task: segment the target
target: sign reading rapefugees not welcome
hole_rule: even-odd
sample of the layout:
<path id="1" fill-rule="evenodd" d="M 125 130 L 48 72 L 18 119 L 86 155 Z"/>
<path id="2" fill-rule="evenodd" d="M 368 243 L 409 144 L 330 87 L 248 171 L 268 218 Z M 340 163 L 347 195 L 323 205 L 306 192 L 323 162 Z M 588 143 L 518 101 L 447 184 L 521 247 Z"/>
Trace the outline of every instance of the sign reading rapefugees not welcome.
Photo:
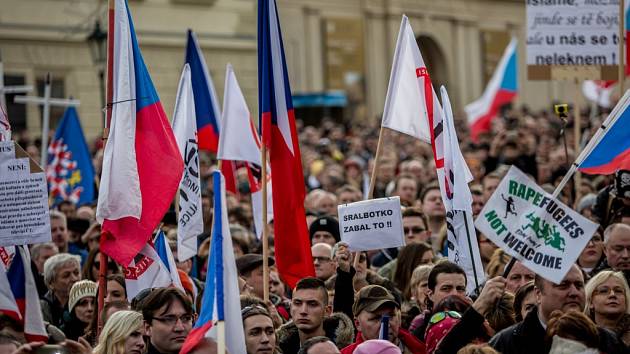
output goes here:
<path id="1" fill-rule="evenodd" d="M 559 284 L 562 280 L 596 230 L 598 226 L 547 193 L 517 168 L 512 166 L 507 175 L 501 182 L 475 221 L 476 228 L 507 253 L 521 261 L 528 268 L 549 280 Z"/>

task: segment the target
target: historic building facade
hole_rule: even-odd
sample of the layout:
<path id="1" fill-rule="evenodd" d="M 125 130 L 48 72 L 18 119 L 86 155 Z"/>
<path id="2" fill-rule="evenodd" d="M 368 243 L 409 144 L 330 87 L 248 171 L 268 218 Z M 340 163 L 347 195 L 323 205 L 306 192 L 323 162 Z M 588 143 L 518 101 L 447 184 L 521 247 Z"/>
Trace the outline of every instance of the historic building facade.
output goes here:
<path id="1" fill-rule="evenodd" d="M 293 94 L 319 93 L 340 90 L 346 94 L 349 110 L 345 118 L 374 119 L 382 113 L 396 40 L 403 12 L 408 16 L 435 84 L 446 84 L 456 111 L 461 111 L 464 105 L 479 97 L 512 34 L 519 38 L 519 81 L 522 90 L 517 103 L 525 103 L 534 108 L 546 107 L 553 99 L 570 99 L 576 96 L 575 85 L 569 83 L 527 82 L 524 69 L 525 3 L 518 0 L 277 0 Z M 98 20 L 106 28 L 107 1 L 101 0 L 0 0 L 0 54 L 4 63 L 6 84 L 28 84 L 36 86 L 35 94 L 43 94 L 43 79 L 48 71 L 53 74 L 53 96 L 73 97 L 82 101 L 78 109 L 88 140 L 98 137 L 102 128 L 101 89 L 99 81 L 99 68 L 90 52 L 87 38 Z M 223 95 L 225 64 L 232 63 L 253 115 L 257 113 L 256 0 L 129 0 L 141 49 L 167 114 L 171 116 L 183 59 L 187 28 L 191 28 L 197 33 L 220 99 Z M 15 130 L 26 128 L 37 137 L 41 128 L 40 107 L 11 105 L 9 111 Z M 51 130 L 63 110 L 54 108 Z"/>

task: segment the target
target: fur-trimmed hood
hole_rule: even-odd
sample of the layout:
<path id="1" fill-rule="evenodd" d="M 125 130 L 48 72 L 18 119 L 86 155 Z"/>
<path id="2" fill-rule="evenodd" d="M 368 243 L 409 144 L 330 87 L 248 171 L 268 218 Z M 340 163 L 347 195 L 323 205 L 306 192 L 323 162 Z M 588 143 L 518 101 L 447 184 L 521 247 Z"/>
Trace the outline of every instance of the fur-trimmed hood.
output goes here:
<path id="1" fill-rule="evenodd" d="M 354 327 L 350 318 L 344 314 L 339 312 L 335 312 L 325 319 L 323 325 L 326 336 L 334 342 L 339 349 L 346 347 L 354 342 Z M 298 329 L 292 320 L 280 327 L 276 332 L 276 336 L 277 344 L 284 353 L 297 353 L 300 347 L 300 343 Z"/>

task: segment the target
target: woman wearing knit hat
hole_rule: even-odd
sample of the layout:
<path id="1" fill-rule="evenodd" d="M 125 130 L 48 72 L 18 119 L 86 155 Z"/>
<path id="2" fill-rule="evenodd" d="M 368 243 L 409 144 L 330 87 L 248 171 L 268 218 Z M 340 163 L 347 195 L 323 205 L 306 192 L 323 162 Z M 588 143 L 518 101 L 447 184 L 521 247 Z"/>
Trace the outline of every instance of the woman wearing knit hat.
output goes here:
<path id="1" fill-rule="evenodd" d="M 145 345 L 142 334 L 142 329 L 143 319 L 142 314 L 134 311 L 118 311 L 112 315 L 106 323 L 99 337 L 99 343 L 94 350 L 92 354 L 141 354 L 145 352 Z"/>
<path id="2" fill-rule="evenodd" d="M 69 295 L 68 307 L 70 314 L 65 318 L 61 328 L 67 338 L 75 340 L 84 335 L 86 329 L 89 325 L 96 310 L 97 283 L 89 280 L 82 280 L 74 284 L 71 289 Z"/>

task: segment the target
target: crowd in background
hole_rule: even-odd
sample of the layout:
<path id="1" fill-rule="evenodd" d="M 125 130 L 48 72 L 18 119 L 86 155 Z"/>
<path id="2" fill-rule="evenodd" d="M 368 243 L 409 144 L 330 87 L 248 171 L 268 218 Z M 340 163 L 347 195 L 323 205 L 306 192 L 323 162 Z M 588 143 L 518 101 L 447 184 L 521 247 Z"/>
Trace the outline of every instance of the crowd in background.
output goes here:
<path id="1" fill-rule="evenodd" d="M 247 173 L 243 167 L 236 172 L 238 193 L 228 195 L 230 228 L 238 272 L 247 353 L 570 353 L 628 353 L 630 341 L 630 170 L 607 176 L 582 176 L 578 187 L 569 182 L 558 198 L 600 226 L 562 282 L 556 285 L 517 262 L 506 277 L 502 276 L 510 257 L 481 233 L 477 233 L 480 255 L 488 280 L 473 294 L 466 294 L 466 275 L 460 267 L 446 260 L 446 216 L 436 175 L 431 146 L 413 138 L 384 129 L 381 137 L 379 121 L 342 124 L 324 118 L 319 126 L 298 126 L 306 192 L 305 207 L 316 277 L 301 279 L 293 290 L 286 285 L 270 258 L 270 302 L 262 301 L 264 290 L 262 248 L 255 234 Z M 123 268 L 109 259 L 102 333 L 97 335 L 96 311 L 100 227 L 95 220 L 95 204 L 79 206 L 63 201 L 50 212 L 52 243 L 31 245 L 31 260 L 50 343 L 64 343 L 72 353 L 178 353 L 199 314 L 209 248 L 213 190 L 210 175 L 217 165 L 212 156 L 203 154 L 201 162 L 205 232 L 198 237 L 198 256 L 176 263 L 185 293 L 175 288 L 147 289 L 128 299 Z M 464 120 L 456 122 L 461 149 L 475 180 L 469 185 L 473 196 L 473 215 L 477 216 L 511 165 L 515 165 L 551 194 L 576 157 L 572 118 L 567 123 L 548 111 L 534 112 L 523 108 L 503 111 L 501 117 L 494 120 L 491 131 L 471 142 Z M 374 197 L 399 196 L 403 208 L 402 219 L 406 246 L 353 254 L 340 237 L 336 206 L 365 199 L 373 169 L 376 178 Z M 42 343 L 25 344 L 24 328 L 9 316 L 1 314 L 0 353 L 34 353 Z M 172 251 L 177 258 L 177 224 L 174 209 L 165 215 L 162 225 Z M 599 126 L 607 113 L 583 111 L 583 144 Z M 15 138 L 33 156 L 39 156 L 37 142 L 24 133 Z M 103 154 L 101 142 L 94 143 L 94 168 L 99 176 Z M 378 340 L 383 315 L 390 317 L 387 338 Z M 195 351 L 207 353 L 217 349 L 212 340 L 206 339 Z M 383 142 L 378 163 L 374 166 L 379 137 Z M 268 227 L 273 256 L 273 224 Z"/>

